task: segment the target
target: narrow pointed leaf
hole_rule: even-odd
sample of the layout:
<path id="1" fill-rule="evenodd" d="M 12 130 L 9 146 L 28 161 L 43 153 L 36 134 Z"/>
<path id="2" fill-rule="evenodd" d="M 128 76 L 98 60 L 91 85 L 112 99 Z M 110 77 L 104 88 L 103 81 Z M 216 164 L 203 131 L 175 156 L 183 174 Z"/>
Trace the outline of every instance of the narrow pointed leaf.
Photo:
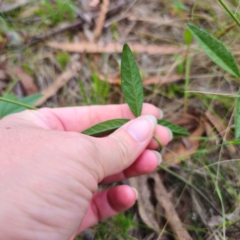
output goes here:
<path id="1" fill-rule="evenodd" d="M 123 48 L 122 54 L 121 67 L 121 78 L 122 90 L 124 97 L 124 98 L 127 103 L 133 114 L 137 117 L 141 115 L 142 107 L 143 102 L 144 98 L 143 90 L 142 81 L 137 65 L 134 59 L 134 57 L 128 45 L 126 43 Z"/>
<path id="2" fill-rule="evenodd" d="M 103 122 L 102 122 L 93 126 L 94 127 L 89 128 L 82 132 L 82 133 L 86 135 L 93 136 L 97 137 L 106 135 L 111 133 L 122 126 L 123 125 L 129 121 L 131 120 L 127 119 L 112 119 L 114 120 L 110 120 Z"/>
<path id="3" fill-rule="evenodd" d="M 189 132 L 183 128 L 177 125 L 171 123 L 165 120 L 158 120 L 158 124 L 169 128 L 172 132 L 173 134 L 182 135 L 189 135 Z"/>
<path id="4" fill-rule="evenodd" d="M 31 105 L 33 105 L 33 104 L 39 100 L 42 96 L 42 94 L 36 94 L 25 97 L 21 99 L 18 99 L 18 97 L 14 95 L 8 94 L 9 95 L 4 95 L 3 98 L 0 99 L 0 118 L 14 113 L 20 112 L 26 109 L 37 109 Z"/>
<path id="5" fill-rule="evenodd" d="M 240 77 L 240 75 L 238 67 L 234 58 L 230 51 L 226 48 L 222 42 L 212 36 L 208 33 L 202 29 L 201 29 L 196 26 L 191 24 L 187 24 L 188 29 L 189 29 L 199 44 L 200 46 L 213 62 L 214 62 L 223 69 L 229 73 L 237 77 Z"/>
<path id="6" fill-rule="evenodd" d="M 235 138 L 239 138 L 240 136 L 240 89 L 239 87 L 238 96 L 238 97 L 236 101 L 236 105 L 235 118 Z"/>

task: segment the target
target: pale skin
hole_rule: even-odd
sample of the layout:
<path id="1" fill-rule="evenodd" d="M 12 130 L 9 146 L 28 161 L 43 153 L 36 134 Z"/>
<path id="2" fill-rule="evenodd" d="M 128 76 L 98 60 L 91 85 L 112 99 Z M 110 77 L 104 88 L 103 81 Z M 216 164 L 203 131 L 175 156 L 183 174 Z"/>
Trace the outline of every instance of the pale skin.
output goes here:
<path id="1" fill-rule="evenodd" d="M 72 239 L 83 230 L 97 223 L 101 220 L 117 214 L 129 208 L 135 203 L 137 196 L 136 191 L 128 185 L 116 186 L 103 191 L 98 191 L 98 185 L 117 181 L 134 176 L 150 173 L 158 166 L 161 156 L 155 151 L 157 144 L 153 139 L 153 135 L 157 136 L 164 146 L 171 140 L 171 132 L 165 127 L 156 125 L 156 118 L 159 118 L 159 110 L 151 104 L 143 104 L 142 116 L 129 122 L 110 135 L 102 138 L 90 137 L 79 133 L 91 126 L 103 121 L 116 118 L 134 118 L 127 105 L 116 105 L 49 109 L 45 108 L 35 111 L 26 111 L 5 117 L 0 122 L 0 239 L 22 239 L 26 240 L 30 239 L 43 240 L 47 239 L 60 240 Z"/>

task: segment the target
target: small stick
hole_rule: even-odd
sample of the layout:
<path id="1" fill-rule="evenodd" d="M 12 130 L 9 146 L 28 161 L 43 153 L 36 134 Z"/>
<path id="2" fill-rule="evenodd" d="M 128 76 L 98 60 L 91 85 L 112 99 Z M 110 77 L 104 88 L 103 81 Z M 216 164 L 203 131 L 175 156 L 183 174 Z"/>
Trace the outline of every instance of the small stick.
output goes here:
<path id="1" fill-rule="evenodd" d="M 190 235 L 186 229 L 184 228 L 182 223 L 179 217 L 171 200 L 170 196 L 157 173 L 155 173 L 153 177 L 155 182 L 155 191 L 156 197 L 159 203 L 163 208 L 165 212 L 166 218 L 174 233 L 176 237 L 176 239 L 181 240 L 192 240 L 191 236 Z M 161 233 L 159 237 L 158 239 L 162 238 L 161 237 Z"/>
<path id="2" fill-rule="evenodd" d="M 109 4 L 109 0 L 103 0 L 103 2 L 101 6 L 101 12 L 97 21 L 96 27 L 94 31 L 93 42 L 97 42 L 97 41 L 100 36 L 102 32 L 103 25 L 106 17 L 106 15 L 108 11 Z"/>

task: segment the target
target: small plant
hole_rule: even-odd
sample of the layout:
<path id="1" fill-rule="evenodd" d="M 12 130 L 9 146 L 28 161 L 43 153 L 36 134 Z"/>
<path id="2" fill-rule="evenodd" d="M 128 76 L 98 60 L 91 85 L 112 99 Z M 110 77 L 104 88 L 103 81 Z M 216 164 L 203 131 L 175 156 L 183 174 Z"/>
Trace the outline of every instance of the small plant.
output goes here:
<path id="1" fill-rule="evenodd" d="M 240 74 L 239 69 L 235 60 L 232 54 L 225 46 L 222 42 L 212 36 L 204 30 L 199 28 L 196 26 L 192 24 L 187 24 L 188 29 L 189 29 L 199 44 L 200 46 L 212 61 L 215 62 L 218 66 L 232 75 L 237 78 L 240 79 Z M 240 136 L 240 91 L 239 89 L 236 102 L 235 121 L 235 138 L 239 138 Z"/>
<path id="2" fill-rule="evenodd" d="M 44 19 L 49 20 L 51 24 L 56 25 L 60 23 L 65 19 L 72 20 L 75 18 L 75 14 L 74 7 L 71 1 L 69 0 L 56 0 L 54 5 L 48 0 L 44 0 L 43 3 L 42 8 L 39 9 L 36 13 L 36 14 L 41 16 L 43 20 Z"/>
<path id="3" fill-rule="evenodd" d="M 122 90 L 124 98 L 135 117 L 139 117 L 141 115 L 144 96 L 143 90 L 142 81 L 138 68 L 133 55 L 128 45 L 126 43 L 123 48 L 122 54 L 121 69 L 121 80 Z M 114 131 L 130 120 L 131 119 L 114 119 L 110 120 L 97 124 L 81 133 L 92 136 L 103 136 L 110 133 Z M 181 135 L 188 135 L 188 132 L 184 129 L 165 120 L 158 120 L 158 124 L 168 127 L 174 134 Z M 159 144 L 161 146 L 160 142 L 155 137 L 155 139 Z"/>
<path id="4" fill-rule="evenodd" d="M 56 55 L 57 60 L 60 66 L 64 69 L 65 69 L 70 60 L 70 56 L 69 53 L 65 52 L 58 52 Z"/>
<path id="5" fill-rule="evenodd" d="M 42 96 L 41 94 L 36 94 L 25 97 L 19 100 L 17 96 L 12 94 L 4 94 L 3 97 L 0 97 L 0 119 L 8 115 L 15 113 L 20 112 L 26 109 L 30 109 L 35 110 L 37 109 L 33 106 L 32 105 L 39 100 Z"/>

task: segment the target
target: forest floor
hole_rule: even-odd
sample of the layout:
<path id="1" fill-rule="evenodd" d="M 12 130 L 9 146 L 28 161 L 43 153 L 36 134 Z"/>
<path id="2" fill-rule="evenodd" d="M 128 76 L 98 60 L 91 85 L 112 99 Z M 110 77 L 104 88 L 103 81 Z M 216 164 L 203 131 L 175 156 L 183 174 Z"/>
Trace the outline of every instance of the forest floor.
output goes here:
<path id="1" fill-rule="evenodd" d="M 138 201 L 129 211 L 101 222 L 96 226 L 83 232 L 75 239 L 143 239 L 147 240 L 196 239 L 240 239 L 240 163 L 240 147 L 233 142 L 235 129 L 234 114 L 239 85 L 239 80 L 222 70 L 208 58 L 194 39 L 189 43 L 187 39 L 186 23 L 191 23 L 203 29 L 223 42 L 233 54 L 240 65 L 239 28 L 218 1 L 202 0 L 145 0 L 111 0 L 0 0 L 0 96 L 8 95 L 15 99 L 22 99 L 27 96 L 40 93 L 37 97 L 36 107 L 58 107 L 100 104 L 116 104 L 124 102 L 120 82 L 120 67 L 122 46 L 125 42 L 131 47 L 142 76 L 146 102 L 151 103 L 163 110 L 165 119 L 181 126 L 191 133 L 186 137 L 176 137 L 169 145 L 162 149 L 163 161 L 162 167 L 151 174 L 124 181 L 137 189 L 139 193 Z M 239 3 L 235 0 L 226 2 L 233 12 L 238 11 Z M 4 115 L 0 108 L 0 117 Z"/>

